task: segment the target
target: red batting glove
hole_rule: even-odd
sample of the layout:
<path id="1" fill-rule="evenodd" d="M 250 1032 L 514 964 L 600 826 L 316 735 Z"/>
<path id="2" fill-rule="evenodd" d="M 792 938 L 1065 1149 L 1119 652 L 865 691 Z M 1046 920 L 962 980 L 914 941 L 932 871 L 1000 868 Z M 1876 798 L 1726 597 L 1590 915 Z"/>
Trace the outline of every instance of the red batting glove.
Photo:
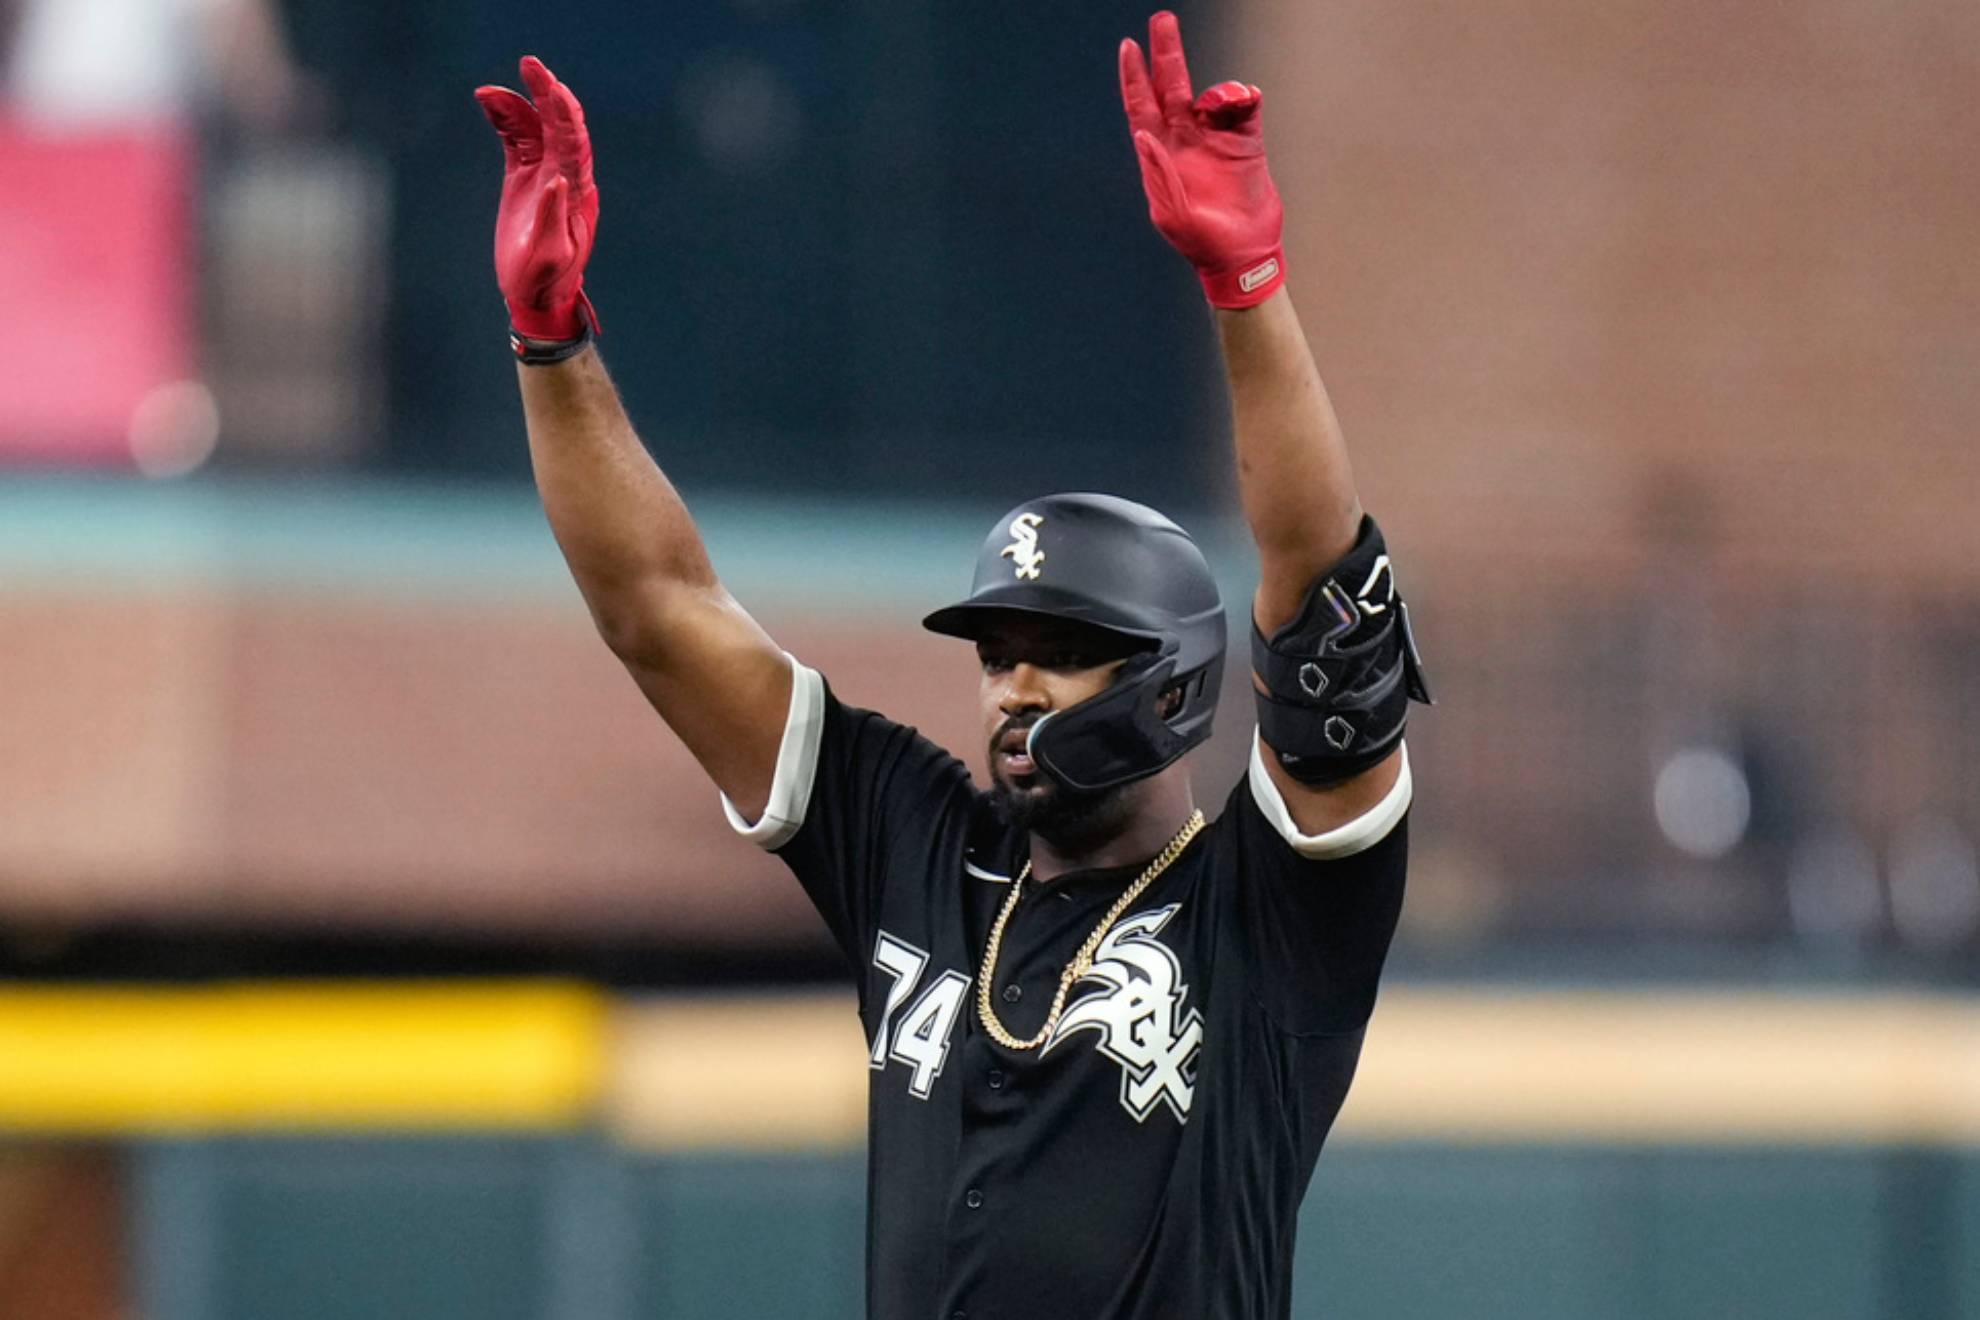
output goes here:
<path id="1" fill-rule="evenodd" d="M 593 155 L 581 106 L 573 94 L 533 55 L 521 60 L 520 73 L 535 103 L 504 87 L 479 87 L 474 95 L 502 139 L 505 171 L 495 235 L 495 262 L 499 286 L 508 305 L 514 335 L 537 342 L 567 342 L 581 339 L 598 326 L 596 316 L 582 288 L 583 272 L 592 250 L 600 205 L 593 175 Z M 517 354 L 527 356 L 524 344 L 515 343 Z"/>
<path id="2" fill-rule="evenodd" d="M 1211 303 L 1223 308 L 1246 308 L 1265 301 L 1283 282 L 1285 263 L 1281 244 L 1283 210 L 1264 158 L 1259 88 L 1238 82 L 1223 82 L 1194 98 L 1176 17 L 1165 10 L 1149 19 L 1152 72 L 1135 40 L 1124 39 L 1118 52 L 1121 90 L 1153 222 L 1167 240 L 1195 266 Z"/>

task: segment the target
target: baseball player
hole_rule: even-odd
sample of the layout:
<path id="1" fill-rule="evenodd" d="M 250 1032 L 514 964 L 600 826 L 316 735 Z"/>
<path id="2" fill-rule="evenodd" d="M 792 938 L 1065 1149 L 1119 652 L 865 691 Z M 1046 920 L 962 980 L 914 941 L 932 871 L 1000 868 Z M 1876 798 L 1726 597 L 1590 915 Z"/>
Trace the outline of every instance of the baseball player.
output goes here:
<path id="1" fill-rule="evenodd" d="M 1258 718 L 1248 772 L 1210 822 L 1194 796 L 1187 753 L 1209 735 L 1226 648 L 1226 616 L 1206 560 L 1184 530 L 1152 509 L 1103 494 L 1056 494 L 1026 501 L 997 522 L 978 554 L 969 596 L 926 617 L 927 628 L 975 643 L 991 791 L 978 791 L 962 761 L 909 728 L 840 702 L 821 675 L 779 648 L 718 581 L 687 510 L 628 422 L 592 341 L 597 323 L 581 284 L 600 209 L 580 104 L 535 58 L 521 64 L 530 99 L 496 86 L 477 91 L 507 157 L 496 243 L 536 478 L 555 534 L 604 639 L 714 782 L 733 827 L 791 867 L 850 964 L 870 1053 L 868 1314 L 893 1320 L 1287 1317 L 1295 1217 L 1321 1145 L 1348 1088 L 1402 899 L 1412 781 L 1403 735 L 1407 702 L 1428 699 L 1382 534 L 1359 507 L 1342 438 L 1284 285 L 1280 203 L 1266 166 L 1257 88 L 1230 81 L 1194 94 L 1175 18 L 1163 12 L 1118 51 L 1121 94 L 1154 225 L 1195 267 L 1214 312 L 1233 403 L 1240 493 L 1263 569 L 1251 609 L 1250 677 Z"/>

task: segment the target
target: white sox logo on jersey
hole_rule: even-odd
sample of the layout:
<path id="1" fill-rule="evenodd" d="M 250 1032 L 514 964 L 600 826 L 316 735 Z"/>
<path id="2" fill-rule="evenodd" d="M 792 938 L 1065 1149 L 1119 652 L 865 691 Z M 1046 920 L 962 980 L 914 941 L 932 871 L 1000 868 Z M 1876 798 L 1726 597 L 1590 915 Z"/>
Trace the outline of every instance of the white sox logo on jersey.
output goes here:
<path id="1" fill-rule="evenodd" d="M 1101 941 L 1093 965 L 1082 981 L 1099 981 L 1104 986 L 1082 996 L 1068 1007 L 1041 1053 L 1047 1054 L 1076 1031 L 1089 1030 L 1099 1033 L 1098 1051 L 1122 1065 L 1121 1103 L 1139 1123 L 1160 1103 L 1166 1103 L 1179 1121 L 1186 1121 L 1193 1094 L 1192 1065 L 1202 1037 L 1202 1019 L 1198 1010 L 1180 1011 L 1188 990 L 1181 982 L 1181 966 L 1173 951 L 1155 938 L 1180 907 L 1176 903 L 1123 920 Z"/>
<path id="2" fill-rule="evenodd" d="M 1037 528 L 1042 524 L 1042 516 L 1034 513 L 1021 513 L 1009 526 L 1008 531 L 1015 539 L 1000 552 L 1000 556 L 1012 559 L 1015 566 L 1015 577 L 1022 579 L 1037 579 L 1040 575 L 1040 568 L 1045 561 L 1045 553 L 1039 549 Z"/>

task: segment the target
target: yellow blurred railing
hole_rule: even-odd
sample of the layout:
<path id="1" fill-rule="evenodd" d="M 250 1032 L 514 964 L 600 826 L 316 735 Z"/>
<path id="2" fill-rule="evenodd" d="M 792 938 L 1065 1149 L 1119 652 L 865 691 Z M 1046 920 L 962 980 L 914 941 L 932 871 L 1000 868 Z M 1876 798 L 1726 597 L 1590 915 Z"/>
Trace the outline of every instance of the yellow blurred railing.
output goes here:
<path id="1" fill-rule="evenodd" d="M 212 988 L 0 988 L 0 1131 L 69 1135 L 288 1130 L 535 1130 L 599 1126 L 632 1148 L 790 1149 L 855 1145 L 863 1139 L 868 1066 L 850 994 L 831 992 L 614 999 L 593 987 L 557 982 L 237 984 Z M 1980 1145 L 1980 998 L 1950 995 L 1679 990 L 1556 990 L 1404 986 L 1385 991 L 1337 1134 L 1357 1140 L 1497 1144 Z"/>
<path id="2" fill-rule="evenodd" d="M 570 983 L 271 983 L 202 988 L 0 988 L 0 1130 L 74 1134 L 145 1134 L 216 1130 L 521 1129 L 566 1126 L 592 1117 L 604 1074 L 607 1004 L 600 992 Z"/>
<path id="3" fill-rule="evenodd" d="M 1463 1144 L 1980 1144 L 1980 999 L 1956 996 L 1679 990 L 1523 990 L 1494 987 L 1390 987 L 1382 995 L 1336 1135 L 1370 1141 L 1442 1141 Z M 621 1009 L 606 1115 L 622 1142 L 652 1148 L 856 1143 L 863 1135 L 865 1089 L 869 1075 L 850 996 L 662 1001 Z"/>

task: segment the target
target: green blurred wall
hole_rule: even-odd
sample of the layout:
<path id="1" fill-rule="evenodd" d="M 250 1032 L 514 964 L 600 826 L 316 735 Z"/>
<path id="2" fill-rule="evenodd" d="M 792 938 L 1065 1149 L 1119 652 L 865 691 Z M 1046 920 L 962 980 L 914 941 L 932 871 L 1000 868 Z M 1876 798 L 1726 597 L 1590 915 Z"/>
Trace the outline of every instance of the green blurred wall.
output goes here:
<path id="1" fill-rule="evenodd" d="M 589 1139 L 252 1139 L 151 1143 L 136 1150 L 139 1299 L 146 1320 L 578 1320 L 771 1316 L 857 1317 L 862 1296 L 864 1163 L 860 1153 L 628 1155 Z M 1325 1154 L 1301 1224 L 1294 1314 L 1338 1320 L 1673 1320 L 1726 1316 L 1837 1320 L 1949 1320 L 1980 1315 L 1980 1152 L 1891 1149 L 1510 1148 L 1345 1144 Z"/>

